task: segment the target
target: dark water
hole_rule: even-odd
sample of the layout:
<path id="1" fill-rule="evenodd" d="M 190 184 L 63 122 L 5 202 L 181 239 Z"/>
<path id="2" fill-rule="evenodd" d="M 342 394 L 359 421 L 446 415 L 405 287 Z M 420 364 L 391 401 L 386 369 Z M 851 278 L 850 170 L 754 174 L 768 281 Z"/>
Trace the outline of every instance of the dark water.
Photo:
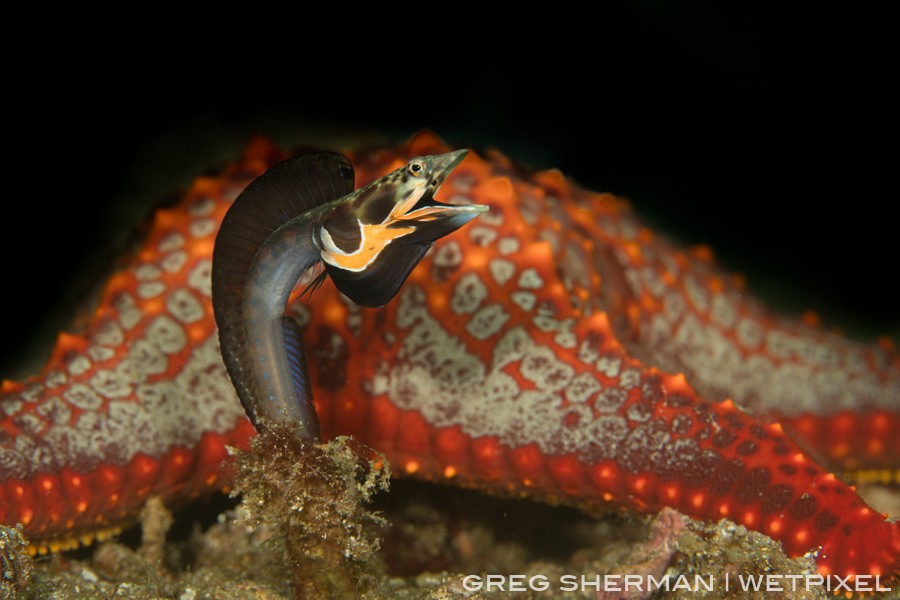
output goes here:
<path id="1" fill-rule="evenodd" d="M 66 28 L 46 37 L 59 50 L 50 65 L 20 56 L 13 74 L 15 107 L 7 114 L 20 131 L 6 140 L 18 158 L 7 171 L 7 180 L 25 184 L 23 192 L 7 194 L 0 259 L 5 279 L 0 374 L 9 375 L 27 356 L 44 347 L 123 247 L 148 206 L 189 181 L 190 176 L 233 156 L 249 134 L 258 130 L 288 141 L 313 128 L 328 138 L 337 130 L 402 138 L 427 125 L 454 145 L 495 146 L 529 166 L 558 167 L 588 187 L 628 196 L 647 221 L 690 243 L 709 243 L 726 264 L 747 275 L 752 287 L 791 313 L 811 308 L 860 337 L 900 331 L 900 312 L 889 287 L 896 274 L 898 226 L 884 212 L 897 200 L 889 149 L 898 136 L 896 94 L 887 90 L 894 62 L 888 50 L 887 16 L 850 7 L 838 12 L 764 9 L 748 4 L 674 9 L 648 2 L 606 3 L 595 18 L 569 13 L 516 14 L 486 23 L 455 8 L 429 24 L 340 25 L 333 47 L 305 48 L 302 35 L 284 36 L 284 48 L 243 22 L 220 30 L 189 21 L 147 34 Z M 148 46 L 161 48 L 118 68 L 109 61 L 110 55 L 128 55 Z"/>

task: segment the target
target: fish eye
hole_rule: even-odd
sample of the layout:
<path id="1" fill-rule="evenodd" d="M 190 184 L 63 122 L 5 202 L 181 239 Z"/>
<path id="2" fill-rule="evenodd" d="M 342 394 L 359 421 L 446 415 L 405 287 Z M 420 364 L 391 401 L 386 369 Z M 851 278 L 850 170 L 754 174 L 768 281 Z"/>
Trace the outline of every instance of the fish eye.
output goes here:
<path id="1" fill-rule="evenodd" d="M 410 162 L 408 166 L 408 173 L 414 177 L 420 177 L 424 176 L 426 170 L 424 162 L 420 160 L 415 160 Z"/>

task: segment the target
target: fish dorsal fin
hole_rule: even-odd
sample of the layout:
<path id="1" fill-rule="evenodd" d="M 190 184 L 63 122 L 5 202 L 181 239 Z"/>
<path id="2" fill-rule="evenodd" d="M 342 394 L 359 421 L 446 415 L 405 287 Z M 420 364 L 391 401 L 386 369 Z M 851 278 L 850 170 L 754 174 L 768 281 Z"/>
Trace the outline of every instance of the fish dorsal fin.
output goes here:
<path id="1" fill-rule="evenodd" d="M 288 159 L 274 166 L 255 180 L 243 191 L 225 216 L 219 231 L 222 242 L 216 245 L 213 260 L 213 271 L 223 267 L 243 279 L 249 270 L 252 260 L 260 246 L 277 229 L 290 220 L 314 208 L 350 193 L 354 188 L 354 170 L 348 158 L 342 154 L 332 152 L 320 151 Z"/>
<path id="2" fill-rule="evenodd" d="M 245 344 L 244 327 L 241 318 L 247 276 L 256 253 L 273 232 L 293 218 L 354 191 L 354 170 L 348 158 L 340 153 L 320 151 L 291 158 L 274 166 L 255 180 L 242 192 L 226 215 L 221 225 L 213 255 L 212 272 L 212 288 L 213 306 L 226 366 L 230 373 L 239 373 L 243 368 L 239 359 L 239 351 Z M 252 410 L 249 405 L 250 390 L 239 388 L 238 393 L 248 411 Z"/>

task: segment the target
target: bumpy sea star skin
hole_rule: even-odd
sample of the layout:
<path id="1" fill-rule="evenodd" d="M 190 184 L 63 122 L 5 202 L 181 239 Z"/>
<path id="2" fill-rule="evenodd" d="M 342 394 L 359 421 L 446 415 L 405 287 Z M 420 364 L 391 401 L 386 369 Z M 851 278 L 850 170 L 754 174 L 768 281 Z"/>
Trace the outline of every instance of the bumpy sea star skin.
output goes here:
<path id="1" fill-rule="evenodd" d="M 900 532 L 772 422 L 750 417 L 734 403 L 765 417 L 787 415 L 800 434 L 811 424 L 840 436 L 808 436 L 812 451 L 855 468 L 896 468 L 900 447 L 900 359 L 888 348 L 862 346 L 803 324 L 779 320 L 748 299 L 735 279 L 720 273 L 705 250 L 681 251 L 640 226 L 622 200 L 577 189 L 556 171 L 522 174 L 496 152 L 486 160 L 470 154 L 444 186 L 443 197 L 492 207 L 471 227 L 437 243 L 392 303 L 376 311 L 358 308 L 325 283 L 308 305 L 293 303 L 289 309 L 304 327 L 315 397 L 324 435 L 351 434 L 384 453 L 404 473 L 476 488 L 553 499 L 596 508 L 611 504 L 646 513 L 668 505 L 700 519 L 729 518 L 781 541 L 788 554 L 798 555 L 821 546 L 817 560 L 822 573 L 897 575 Z M 252 434 L 218 356 L 209 295 L 210 258 L 216 226 L 243 186 L 281 156 L 261 140 L 218 179 L 199 179 L 178 208 L 159 212 L 143 251 L 109 283 L 85 336 L 63 335 L 42 374 L 24 383 L 4 382 L 0 436 L 0 522 L 23 522 L 27 536 L 54 547 L 133 517 L 148 494 L 174 502 L 223 485 L 224 444 L 244 446 Z M 374 179 L 414 157 L 448 151 L 433 135 L 421 134 L 404 147 L 354 155 L 358 184 Z"/>

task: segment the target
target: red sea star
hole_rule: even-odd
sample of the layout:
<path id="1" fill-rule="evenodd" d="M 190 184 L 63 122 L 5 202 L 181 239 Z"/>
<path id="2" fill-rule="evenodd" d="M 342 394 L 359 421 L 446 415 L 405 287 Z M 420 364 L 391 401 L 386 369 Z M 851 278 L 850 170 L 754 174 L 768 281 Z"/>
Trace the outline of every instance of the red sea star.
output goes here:
<path id="1" fill-rule="evenodd" d="M 609 504 L 647 513 L 668 505 L 703 520 L 727 517 L 781 541 L 788 554 L 798 555 L 821 546 L 817 561 L 822 573 L 897 575 L 900 529 L 870 508 L 850 488 L 815 462 L 771 417 L 779 416 L 814 453 L 833 459 L 837 467 L 881 471 L 895 467 L 899 452 L 900 358 L 888 348 L 860 346 L 805 324 L 778 319 L 744 296 L 739 282 L 717 270 L 706 250 L 682 251 L 639 225 L 624 201 L 576 188 L 556 171 L 522 174 L 498 153 L 483 159 L 470 155 L 445 186 L 444 198 L 459 195 L 492 207 L 476 224 L 438 243 L 390 305 L 375 312 L 358 308 L 325 284 L 307 305 L 293 303 L 291 310 L 305 328 L 314 392 L 324 435 L 352 434 L 382 452 L 406 474 L 482 489 L 559 500 L 593 508 Z M 218 354 L 209 296 L 209 272 L 214 234 L 226 208 L 248 181 L 281 156 L 267 142 L 257 141 L 220 178 L 199 178 L 178 207 L 158 212 L 144 248 L 108 285 L 85 336 L 62 335 L 42 373 L 23 383 L 3 382 L 0 440 L 0 522 L 24 524 L 26 534 L 51 549 L 65 547 L 134 517 L 149 494 L 175 502 L 221 486 L 229 474 L 219 471 L 227 445 L 245 446 L 253 431 L 242 414 Z M 353 155 L 359 183 L 372 180 L 415 156 L 447 151 L 438 139 L 422 133 L 404 147 Z"/>

